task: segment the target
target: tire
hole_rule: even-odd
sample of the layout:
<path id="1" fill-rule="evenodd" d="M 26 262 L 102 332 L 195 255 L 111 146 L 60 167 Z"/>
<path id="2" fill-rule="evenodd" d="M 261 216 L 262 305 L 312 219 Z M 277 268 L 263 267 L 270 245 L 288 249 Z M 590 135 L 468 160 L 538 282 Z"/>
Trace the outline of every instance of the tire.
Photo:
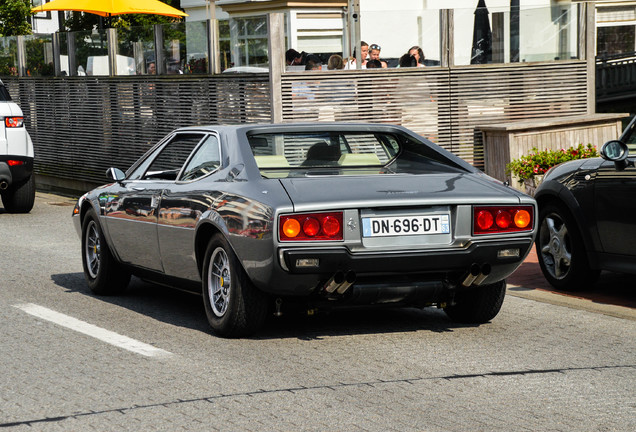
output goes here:
<path id="1" fill-rule="evenodd" d="M 267 296 L 253 285 L 226 239 L 220 234 L 216 234 L 211 238 L 206 251 L 204 261 L 202 283 L 202 289 L 205 311 L 210 325 L 214 333 L 223 337 L 238 337 L 251 335 L 263 325 L 266 319 L 268 302 Z"/>
<path id="2" fill-rule="evenodd" d="M 492 284 L 481 286 L 472 287 L 457 293 L 455 299 L 455 304 L 445 308 L 446 314 L 454 321 L 464 323 L 481 324 L 491 321 L 499 312 L 504 300 L 506 288 L 506 282 L 503 280 Z"/>
<path id="3" fill-rule="evenodd" d="M 31 175 L 26 182 L 11 187 L 2 193 L 2 200 L 6 211 L 10 213 L 29 213 L 33 207 L 35 198 L 35 180 L 33 175 Z"/>
<path id="4" fill-rule="evenodd" d="M 90 210 L 85 217 L 82 226 L 82 240 L 81 249 L 84 274 L 90 289 L 94 294 L 101 295 L 111 295 L 118 294 L 124 291 L 128 285 L 131 274 L 127 269 L 115 260 L 111 253 L 100 226 L 94 211 Z"/>
<path id="5" fill-rule="evenodd" d="M 570 213 L 560 205 L 552 203 L 541 208 L 539 216 L 539 227 L 536 242 L 536 250 L 539 263 L 544 276 L 551 285 L 558 290 L 571 291 L 579 291 L 595 283 L 601 271 L 590 268 L 582 237 Z"/>

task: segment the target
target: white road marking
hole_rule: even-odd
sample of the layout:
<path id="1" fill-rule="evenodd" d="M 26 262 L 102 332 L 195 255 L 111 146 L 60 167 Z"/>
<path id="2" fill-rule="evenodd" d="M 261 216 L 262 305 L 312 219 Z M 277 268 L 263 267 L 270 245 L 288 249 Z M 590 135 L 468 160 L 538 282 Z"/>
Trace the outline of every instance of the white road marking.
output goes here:
<path id="1" fill-rule="evenodd" d="M 136 340 L 82 321 L 72 317 L 35 304 L 20 304 L 13 306 L 31 315 L 100 340 L 109 344 L 149 357 L 164 357 L 171 356 L 172 353 L 152 346 Z"/>

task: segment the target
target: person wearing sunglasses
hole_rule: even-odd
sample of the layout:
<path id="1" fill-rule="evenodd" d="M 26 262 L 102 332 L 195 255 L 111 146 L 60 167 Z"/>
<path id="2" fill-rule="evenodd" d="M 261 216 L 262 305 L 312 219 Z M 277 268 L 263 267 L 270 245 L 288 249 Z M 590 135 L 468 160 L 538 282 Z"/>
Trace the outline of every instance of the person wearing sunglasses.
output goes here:
<path id="1" fill-rule="evenodd" d="M 382 68 L 386 68 L 388 67 L 387 63 L 381 60 L 380 57 L 381 48 L 380 46 L 376 44 L 372 44 L 369 48 L 369 56 L 370 60 L 377 60 L 381 62 Z"/>

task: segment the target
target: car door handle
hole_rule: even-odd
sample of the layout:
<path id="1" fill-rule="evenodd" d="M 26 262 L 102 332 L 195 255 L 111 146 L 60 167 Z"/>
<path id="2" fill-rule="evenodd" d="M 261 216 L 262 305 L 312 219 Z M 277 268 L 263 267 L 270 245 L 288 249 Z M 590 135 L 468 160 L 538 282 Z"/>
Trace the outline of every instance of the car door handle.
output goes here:
<path id="1" fill-rule="evenodd" d="M 135 191 L 143 191 L 147 189 L 143 187 L 142 187 L 132 187 L 131 189 Z"/>

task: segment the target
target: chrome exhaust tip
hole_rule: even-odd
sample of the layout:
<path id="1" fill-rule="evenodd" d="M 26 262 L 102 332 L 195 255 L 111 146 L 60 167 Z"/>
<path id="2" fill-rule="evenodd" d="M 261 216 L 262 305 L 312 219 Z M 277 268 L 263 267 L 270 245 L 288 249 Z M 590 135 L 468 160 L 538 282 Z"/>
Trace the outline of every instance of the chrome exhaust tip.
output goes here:
<path id="1" fill-rule="evenodd" d="M 8 182 L 4 180 L 2 181 L 0 181 L 0 190 L 6 190 L 8 187 Z"/>
<path id="2" fill-rule="evenodd" d="M 323 289 L 326 292 L 331 294 L 332 293 L 344 282 L 345 282 L 345 276 L 344 272 L 338 271 L 330 278 L 324 286 Z"/>
<path id="3" fill-rule="evenodd" d="M 462 283 L 462 286 L 467 287 L 471 286 L 480 274 L 480 266 L 476 263 L 474 263 L 470 266 L 469 273 Z"/>
<path id="4" fill-rule="evenodd" d="M 337 293 L 342 295 L 343 294 L 348 290 L 355 281 L 356 279 L 356 275 L 354 271 L 351 270 L 347 272 L 345 276 L 345 280 L 337 287 Z"/>
<path id="5" fill-rule="evenodd" d="M 477 277 L 473 282 L 476 285 L 481 285 L 491 272 L 491 265 L 486 263 L 481 266 L 480 273 Z"/>

